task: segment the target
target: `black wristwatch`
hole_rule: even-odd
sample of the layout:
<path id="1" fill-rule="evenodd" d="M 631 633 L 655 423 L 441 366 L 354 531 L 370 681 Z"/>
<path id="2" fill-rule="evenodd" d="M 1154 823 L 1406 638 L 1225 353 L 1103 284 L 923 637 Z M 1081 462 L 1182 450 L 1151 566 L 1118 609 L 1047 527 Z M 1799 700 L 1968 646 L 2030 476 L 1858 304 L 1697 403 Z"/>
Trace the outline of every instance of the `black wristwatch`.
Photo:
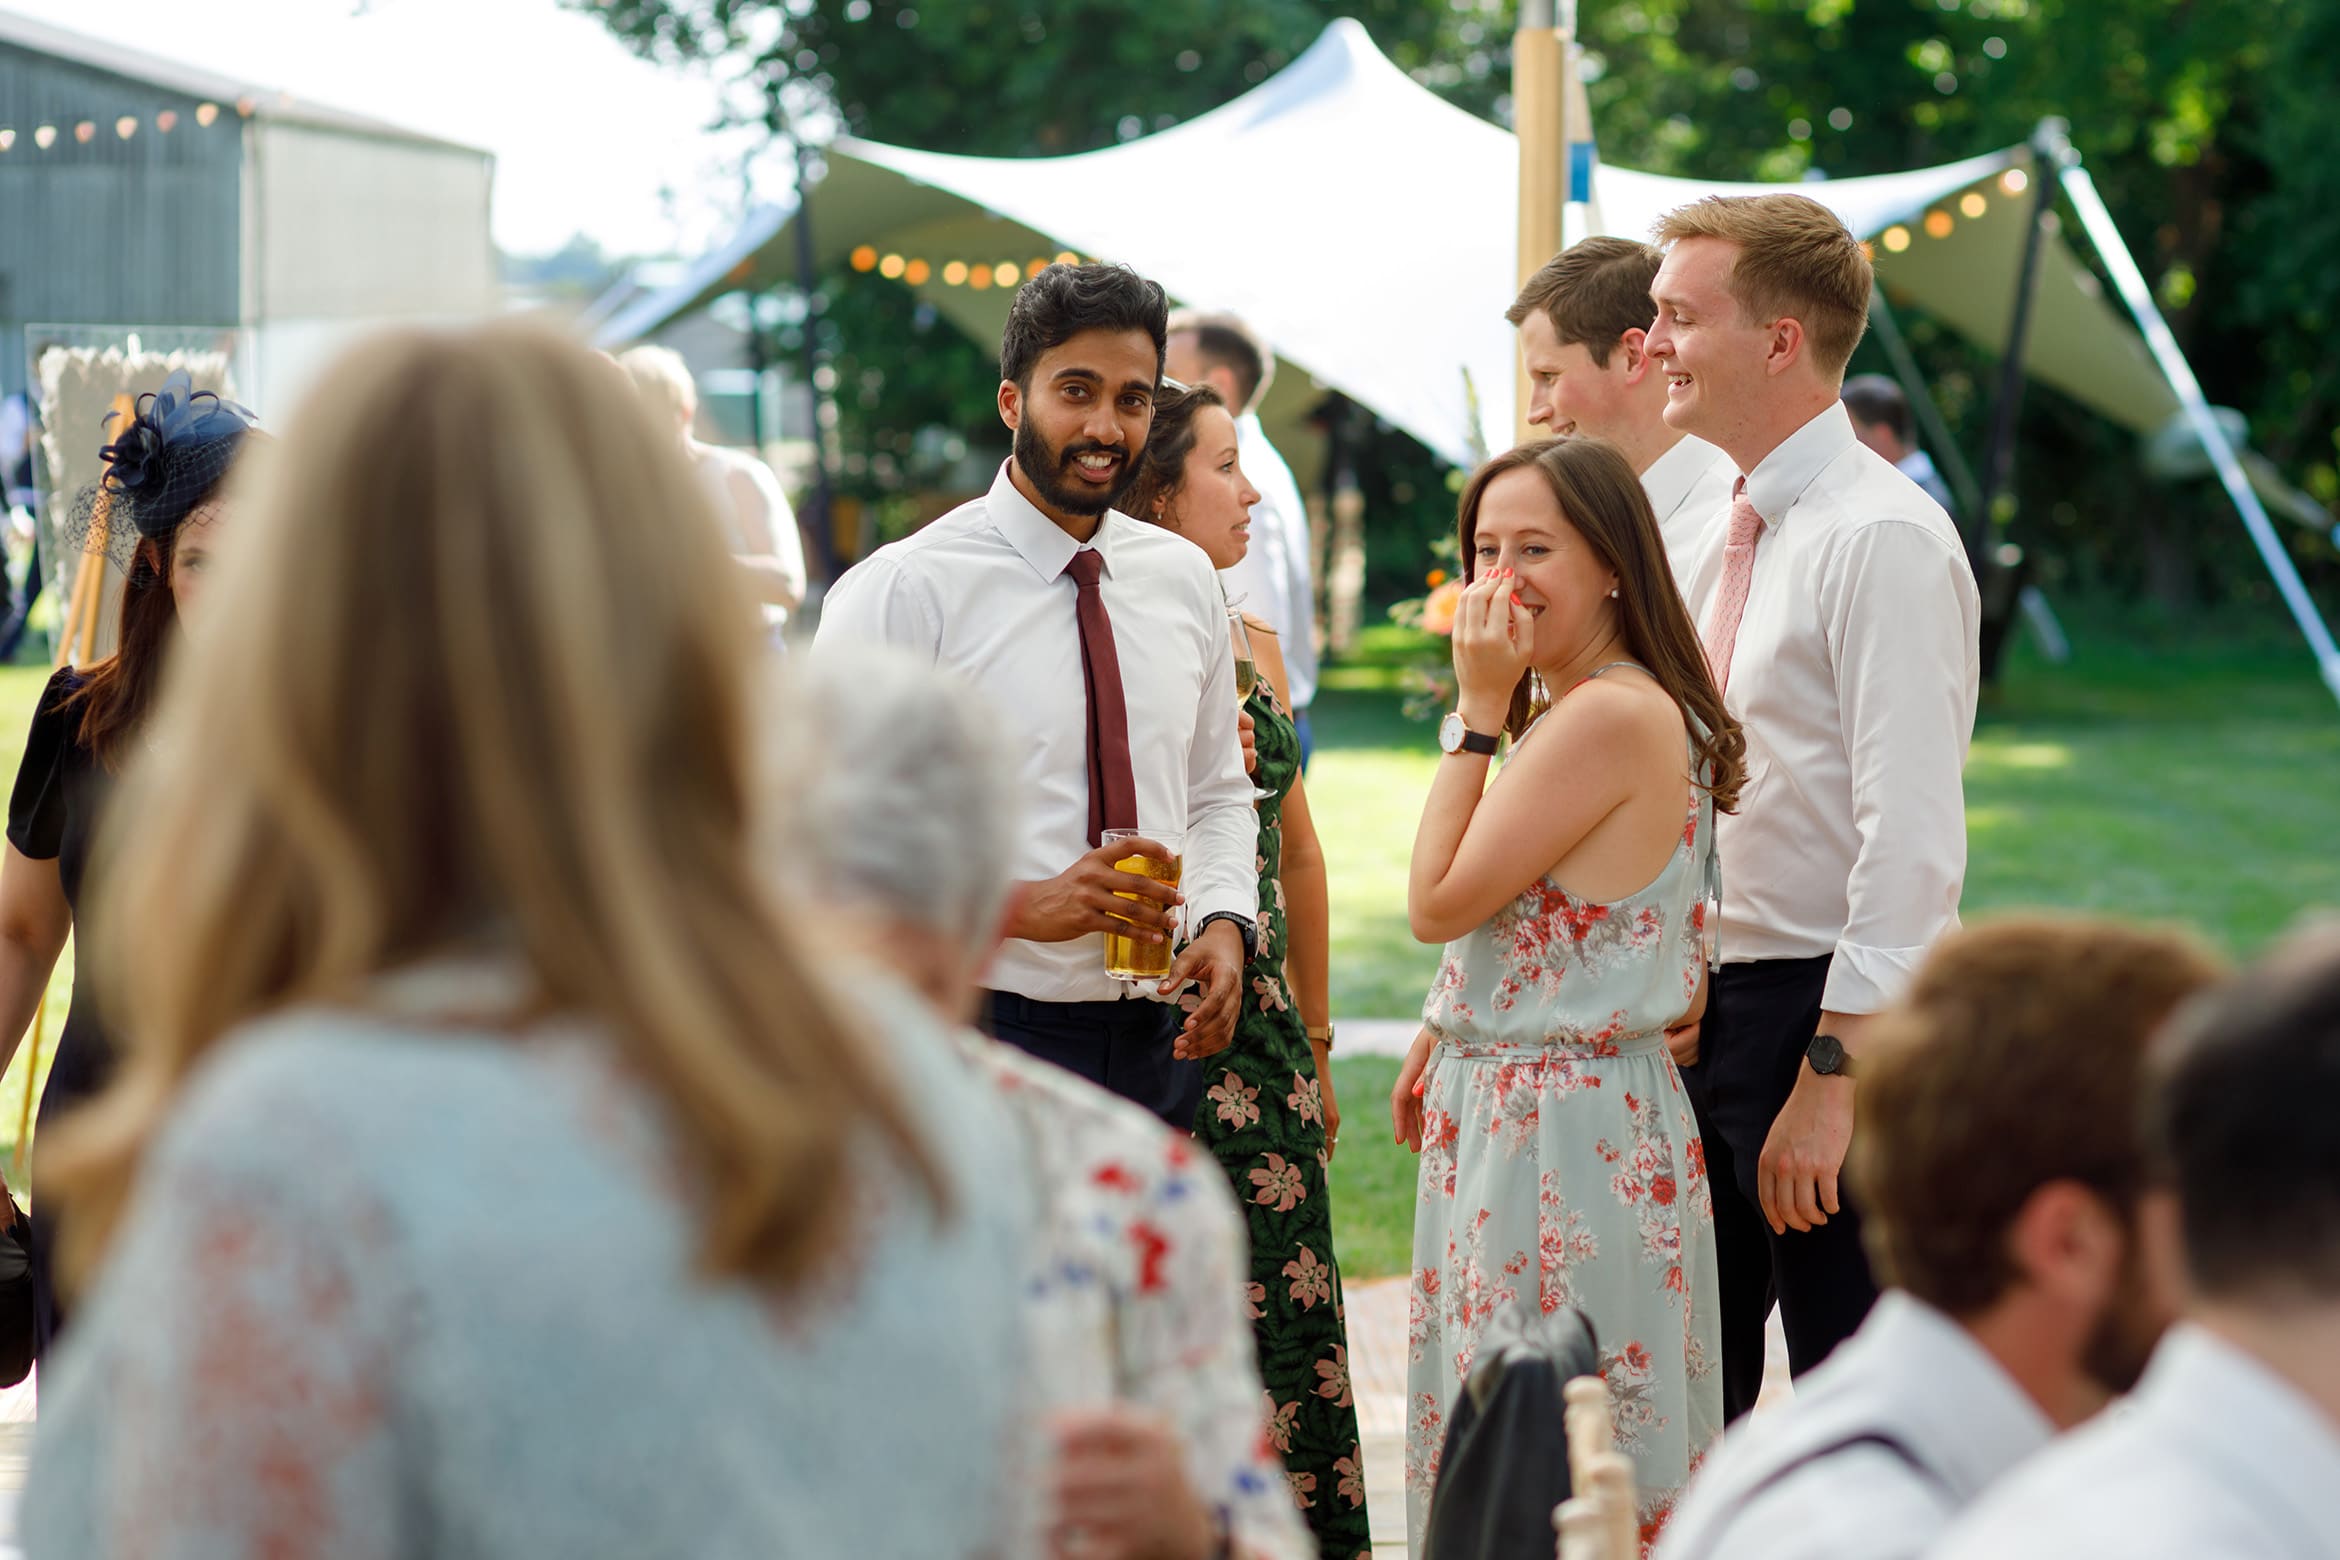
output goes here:
<path id="1" fill-rule="evenodd" d="M 1222 920 L 1233 923 L 1239 930 L 1246 964 L 1258 956 L 1260 935 L 1256 921 L 1231 911 L 1219 911 L 1206 916 L 1194 929 L 1194 937 L 1197 941 L 1213 923 Z"/>
<path id="2" fill-rule="evenodd" d="M 1827 1077 L 1854 1077 L 1852 1062 L 1838 1037 L 1825 1033 L 1819 1033 L 1808 1043 L 1804 1057 L 1816 1075 Z"/>

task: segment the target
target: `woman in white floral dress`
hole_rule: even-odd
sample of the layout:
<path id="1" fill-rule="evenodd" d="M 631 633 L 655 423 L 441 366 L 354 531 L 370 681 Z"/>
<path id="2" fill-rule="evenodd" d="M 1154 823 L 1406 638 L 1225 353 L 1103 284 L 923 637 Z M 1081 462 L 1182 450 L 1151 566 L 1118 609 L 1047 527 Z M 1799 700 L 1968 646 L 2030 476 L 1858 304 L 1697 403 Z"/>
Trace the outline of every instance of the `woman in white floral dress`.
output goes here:
<path id="1" fill-rule="evenodd" d="M 1449 945 L 1393 1102 L 1396 1133 L 1421 1151 L 1409 1337 L 1408 1529 L 1420 1543 L 1452 1403 L 1490 1320 L 1512 1306 L 1582 1309 L 1598 1336 L 1620 1446 L 1635 1459 L 1645 1540 L 1654 1535 L 1721 1421 L 1711 1206 L 1702 1149 L 1675 1062 L 1693 1056 L 1704 993 L 1706 907 L 1714 886 L 1713 811 L 1735 800 L 1743 753 L 1668 569 L 1658 527 L 1634 471 L 1612 447 L 1582 439 L 1530 445 L 1488 462 L 1464 493 L 1459 522 L 1467 587 L 1453 629 L 1458 701 L 1414 848 L 1408 902 L 1415 936 Z M 1489 757 L 1499 733 L 1514 749 L 1491 786 Z"/>

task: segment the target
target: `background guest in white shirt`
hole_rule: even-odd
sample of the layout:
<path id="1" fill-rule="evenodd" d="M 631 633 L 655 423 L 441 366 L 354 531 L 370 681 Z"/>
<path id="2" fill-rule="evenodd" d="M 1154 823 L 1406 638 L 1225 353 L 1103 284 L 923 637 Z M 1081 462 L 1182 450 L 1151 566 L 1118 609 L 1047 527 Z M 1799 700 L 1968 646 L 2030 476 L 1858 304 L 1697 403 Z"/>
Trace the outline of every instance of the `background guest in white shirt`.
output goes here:
<path id="1" fill-rule="evenodd" d="M 658 345 L 632 348 L 618 359 L 653 413 L 676 428 L 686 452 L 713 501 L 734 556 L 749 576 L 751 592 L 763 605 L 768 631 L 776 644 L 791 612 L 801 603 L 807 587 L 803 543 L 792 508 L 771 469 L 753 452 L 700 443 L 693 434 L 699 403 L 694 379 L 680 353 Z"/>
<path id="2" fill-rule="evenodd" d="M 844 655 L 872 639 L 901 645 L 962 674 L 999 708 L 1022 758 L 1025 814 L 1004 946 L 987 973 L 986 1027 L 994 1034 L 1146 1106 L 1183 1131 L 1201 1095 L 1196 1059 L 1228 1045 L 1256 928 L 1255 818 L 1241 754 L 1235 675 L 1219 578 L 1197 548 L 1112 508 L 1135 475 L 1160 377 L 1168 311 L 1161 288 L 1121 266 L 1051 266 L 1019 288 L 1003 337 L 998 405 L 1014 448 L 988 493 L 854 566 L 827 595 L 814 651 Z M 1102 937 L 1110 928 L 1173 941 L 1184 904 L 1191 938 L 1152 997 L 1199 985 L 1191 1014 L 1127 989 L 1105 973 Z M 1103 827 L 1183 833 L 1183 882 L 1178 890 L 1113 868 L 1131 850 L 1100 843 Z M 1096 640 L 1081 625 L 1081 598 L 1093 589 L 1106 617 Z"/>
<path id="3" fill-rule="evenodd" d="M 1660 1552 L 1662 1560 L 1898 1560 L 1923 1554 L 1956 1513 L 2063 1429 L 2134 1385 L 2176 1302 L 2168 1286 L 2148 1279 L 2135 1226 L 2146 1173 L 2139 1121 L 2148 1042 L 2172 1009 L 2219 977 L 2219 963 L 2186 937 L 2096 921 L 2018 916 L 1955 935 L 1937 949 L 1904 999 L 1884 1015 L 1860 1065 L 1864 1118 L 1851 1163 L 1866 1209 L 1865 1237 L 1890 1288 L 1858 1333 L 1803 1383 L 1783 1409 L 1743 1424 L 1694 1481 Z"/>
<path id="4" fill-rule="evenodd" d="M 1949 487 L 1928 453 L 1915 443 L 1911 409 L 1900 385 L 1885 375 L 1867 374 L 1848 379 L 1841 394 L 1861 442 L 1877 452 L 1918 485 L 1947 512 L 1954 508 Z"/>
<path id="5" fill-rule="evenodd" d="M 1653 246 L 1618 237 L 1594 237 L 1573 245 L 1542 267 L 1524 286 L 1505 317 L 1518 328 L 1522 358 L 1530 380 L 1529 422 L 1559 436 L 1584 434 L 1615 444 L 1640 476 L 1661 529 L 1675 579 L 1686 587 L 1700 535 L 1728 506 L 1737 472 L 1729 457 L 1704 440 L 1678 430 L 1665 421 L 1666 383 L 1647 351 L 1647 332 L 1656 311 L 1649 295 L 1663 257 Z"/>
<path id="6" fill-rule="evenodd" d="M 1943 510 L 1856 438 L 1839 398 L 1843 370 L 1865 326 L 1873 272 L 1860 243 L 1818 202 L 1788 194 L 1705 199 L 1668 215 L 1658 233 L 1668 250 L 1652 292 L 1659 314 L 1645 347 L 1668 379 L 1666 421 L 1725 450 L 1743 477 L 1742 496 L 1705 536 L 1687 595 L 1730 710 L 1745 726 L 1749 778 L 1736 813 L 1720 819 L 1722 960 L 1695 1065 L 1687 1069 L 1720 1205 L 1733 1185 L 1767 1222 L 1768 1253 L 1719 1238 L 1726 1400 L 1736 1413 L 1760 1390 L 1762 1321 L 1776 1292 L 1794 1369 L 1809 1369 L 1858 1326 L 1876 1292 L 1837 1176 L 1853 1126 L 1855 1084 L 1835 1064 L 1860 1052 L 1868 1018 L 1900 994 L 1931 942 L 1954 926 L 1967 853 L 1961 777 L 1978 697 L 1978 595 L 1962 545 Z"/>
<path id="7" fill-rule="evenodd" d="M 1309 713 L 1318 678 L 1311 532 L 1305 506 L 1290 468 L 1264 432 L 1257 411 L 1273 381 L 1275 360 L 1271 349 L 1250 326 L 1233 314 L 1180 309 L 1170 316 L 1165 371 L 1181 383 L 1213 387 L 1227 407 L 1235 409 L 1240 466 L 1260 497 L 1252 506 L 1251 545 L 1244 558 L 1221 573 L 1228 598 L 1273 627 L 1281 642 L 1304 771 L 1314 748 Z"/>
<path id="8" fill-rule="evenodd" d="M 2049 1449 L 1979 1505 L 1934 1553 L 1946 1560 L 2117 1555 L 2145 1560 L 2329 1560 L 2340 1555 L 2340 1136 L 2331 1129 L 2332 1102 L 2340 1096 L 2340 930 L 2328 925 L 2295 938 L 2263 962 L 2184 1009 L 2159 1042 L 2149 1068 L 2144 1135 L 2155 1188 L 2143 1208 L 2148 1250 L 2182 1275 L 2188 1319 L 2170 1331 L 2129 1403 Z"/>

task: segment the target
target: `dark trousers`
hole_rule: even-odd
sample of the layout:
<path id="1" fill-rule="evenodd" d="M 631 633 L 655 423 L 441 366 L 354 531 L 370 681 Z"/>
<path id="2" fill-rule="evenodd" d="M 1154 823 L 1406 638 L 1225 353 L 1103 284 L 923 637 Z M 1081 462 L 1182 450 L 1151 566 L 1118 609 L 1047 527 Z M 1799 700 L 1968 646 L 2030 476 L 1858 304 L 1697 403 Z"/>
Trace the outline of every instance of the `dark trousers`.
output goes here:
<path id="1" fill-rule="evenodd" d="M 1304 776 L 1312 759 L 1314 746 L 1312 726 L 1308 709 L 1304 708 L 1295 713 L 1294 722 L 1300 746 L 1301 768 Z"/>
<path id="2" fill-rule="evenodd" d="M 38 540 L 36 536 L 22 589 L 9 604 L 5 623 L 0 625 L 0 664 L 12 659 L 28 625 L 30 613 L 42 590 L 41 560 Z"/>
<path id="3" fill-rule="evenodd" d="M 1178 1006 L 1137 998 L 1088 1002 L 1041 1002 L 1004 992 L 986 991 L 979 1024 L 993 1037 L 1072 1072 L 1153 1113 L 1179 1132 L 1190 1132 L 1202 1092 L 1201 1064 L 1176 1059 L 1171 1052 L 1185 1015 Z"/>
<path id="4" fill-rule="evenodd" d="M 1841 1211 L 1811 1231 L 1774 1234 L 1761 1212 L 1756 1177 L 1761 1149 L 1797 1078 L 1806 1046 L 1818 1029 L 1829 958 L 1762 961 L 1724 966 L 1715 974 L 1700 1037 L 1701 1062 L 1682 1070 L 1702 1134 L 1715 1214 L 1725 1418 L 1733 1421 L 1752 1407 L 1762 1386 L 1765 1320 L 1774 1301 L 1780 1306 L 1792 1370 L 1799 1375 L 1818 1364 L 1861 1323 L 1877 1295 L 1849 1194 L 1839 1182 Z"/>

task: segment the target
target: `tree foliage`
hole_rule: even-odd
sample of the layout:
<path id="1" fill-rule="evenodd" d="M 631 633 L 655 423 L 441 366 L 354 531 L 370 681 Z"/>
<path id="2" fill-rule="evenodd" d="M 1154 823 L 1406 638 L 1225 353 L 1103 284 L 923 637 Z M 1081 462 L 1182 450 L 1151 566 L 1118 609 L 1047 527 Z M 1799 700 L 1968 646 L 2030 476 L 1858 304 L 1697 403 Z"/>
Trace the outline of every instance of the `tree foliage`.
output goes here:
<path id="1" fill-rule="evenodd" d="M 2340 0 L 1581 0 L 1595 117 L 1606 159 L 1658 171 L 1737 179 L 1861 174 L 1948 160 L 2025 140 L 2042 116 L 2063 116 L 2214 399 L 2246 411 L 2258 443 L 2327 503 L 2340 503 L 2340 363 L 2319 339 L 2340 317 L 2340 164 L 2327 151 L 2329 61 L 2340 57 Z M 1228 101 L 1288 63 L 1337 15 L 1354 15 L 1395 62 L 1462 107 L 1500 121 L 1508 119 L 1511 0 L 572 0 L 650 58 L 731 61 L 774 127 L 826 122 L 886 142 L 990 155 L 1070 154 L 1156 131 Z M 2126 438 L 2036 386 L 2027 396 L 2016 534 L 2059 571 L 2123 591 L 2258 591 L 2257 573 L 2211 494 L 2154 487 L 2138 471 Z M 826 282 L 823 327 L 839 359 L 845 438 L 862 452 L 911 452 L 918 427 L 938 418 L 977 436 L 990 419 L 990 358 L 873 277 Z M 1450 495 L 1433 462 L 1384 432 L 1365 463 L 1378 534 L 1399 543 L 1376 558 L 1376 574 L 1393 589 L 1411 582 L 1421 539 L 1450 523 Z M 1969 453 L 1978 453 L 1994 382 L 1989 359 L 1917 319 L 1911 334 Z M 2295 549 L 2313 568 L 2328 568 L 2331 544 L 2295 532 Z M 1145 200 L 1143 190 L 1100 192 L 1100 198 Z"/>

